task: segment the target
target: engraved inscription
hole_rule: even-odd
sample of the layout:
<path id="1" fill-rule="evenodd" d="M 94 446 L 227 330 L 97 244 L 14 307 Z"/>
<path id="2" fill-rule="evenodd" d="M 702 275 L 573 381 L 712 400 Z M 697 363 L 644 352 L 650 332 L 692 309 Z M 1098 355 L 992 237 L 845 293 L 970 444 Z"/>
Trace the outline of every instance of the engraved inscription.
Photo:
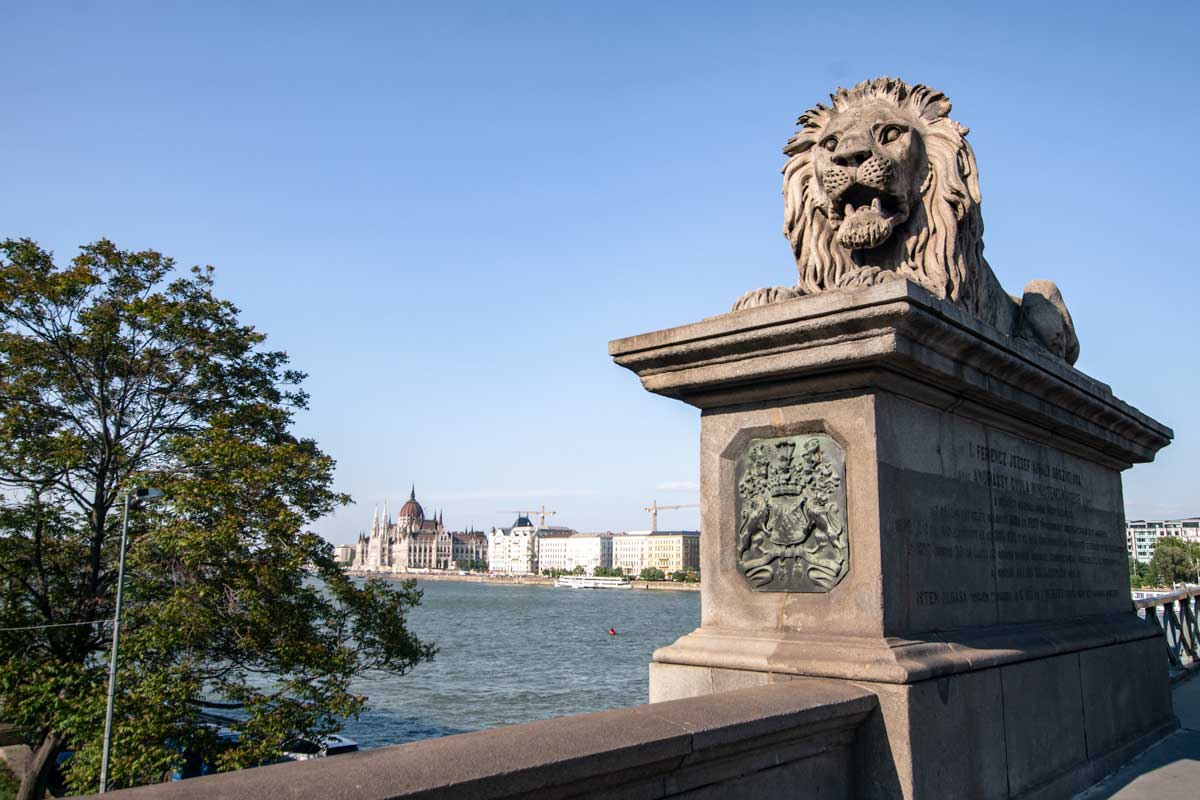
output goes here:
<path id="1" fill-rule="evenodd" d="M 800 436 L 752 439 L 737 462 L 737 555 L 739 569 L 756 591 L 775 592 L 829 592 L 842 578 L 848 569 L 849 551 L 847 532 L 844 454 L 840 446 L 827 434 L 808 434 Z"/>
<path id="2" fill-rule="evenodd" d="M 1021 622 L 1073 614 L 1111 613 L 1128 605 L 1126 550 L 1121 528 L 1119 476 L 1110 470 L 1072 457 L 1060 451 L 991 430 L 981 437 L 964 436 L 955 443 L 952 467 L 943 478 L 924 477 L 928 506 L 911 505 L 890 519 L 891 534 L 904 543 L 911 580 L 911 621 L 915 627 L 983 622 Z"/>

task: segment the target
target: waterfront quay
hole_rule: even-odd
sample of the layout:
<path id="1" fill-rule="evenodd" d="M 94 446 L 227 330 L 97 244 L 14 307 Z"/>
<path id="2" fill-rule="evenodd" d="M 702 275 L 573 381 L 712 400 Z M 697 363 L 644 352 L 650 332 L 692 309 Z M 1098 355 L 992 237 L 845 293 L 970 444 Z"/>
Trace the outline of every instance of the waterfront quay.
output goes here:
<path id="1" fill-rule="evenodd" d="M 348 569 L 347 574 L 359 578 L 378 577 L 394 580 L 407 580 L 412 579 L 417 581 L 475 583 L 507 585 L 556 586 L 556 578 L 534 575 L 512 575 L 485 573 L 471 573 L 463 574 L 447 571 L 434 571 L 394 573 L 384 574 Z M 702 584 L 698 582 L 629 580 L 630 588 L 637 590 L 691 592 L 700 592 Z"/>

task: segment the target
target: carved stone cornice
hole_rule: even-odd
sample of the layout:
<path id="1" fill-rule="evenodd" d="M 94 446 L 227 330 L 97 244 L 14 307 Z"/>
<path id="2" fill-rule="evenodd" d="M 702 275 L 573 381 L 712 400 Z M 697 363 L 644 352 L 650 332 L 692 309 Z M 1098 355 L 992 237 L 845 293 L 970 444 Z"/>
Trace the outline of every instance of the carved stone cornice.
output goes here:
<path id="1" fill-rule="evenodd" d="M 678 399 L 705 410 L 791 397 L 804 398 L 883 388 L 938 407 L 1016 429 L 1025 424 L 1050 433 L 1059 445 L 1122 468 L 1149 460 L 1174 437 L 1172 430 L 1115 397 L 1109 387 L 1033 345 L 1004 334 L 911 281 L 899 280 L 872 287 L 831 291 L 713 317 L 695 323 L 612 341 L 608 350 L 616 362 L 637 374 L 647 391 Z"/>

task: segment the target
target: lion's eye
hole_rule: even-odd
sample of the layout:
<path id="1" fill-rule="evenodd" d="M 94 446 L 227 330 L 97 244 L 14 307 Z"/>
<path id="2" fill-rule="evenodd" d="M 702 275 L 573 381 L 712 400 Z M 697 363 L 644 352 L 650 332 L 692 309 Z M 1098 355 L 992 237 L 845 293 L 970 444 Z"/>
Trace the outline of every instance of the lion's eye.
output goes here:
<path id="1" fill-rule="evenodd" d="M 884 144 L 889 144 L 898 140 L 904 132 L 903 128 L 897 125 L 887 125 L 879 134 L 880 141 Z"/>
<path id="2" fill-rule="evenodd" d="M 836 137 L 831 136 L 821 142 L 821 146 L 828 151 L 833 152 L 837 147 L 838 141 Z"/>

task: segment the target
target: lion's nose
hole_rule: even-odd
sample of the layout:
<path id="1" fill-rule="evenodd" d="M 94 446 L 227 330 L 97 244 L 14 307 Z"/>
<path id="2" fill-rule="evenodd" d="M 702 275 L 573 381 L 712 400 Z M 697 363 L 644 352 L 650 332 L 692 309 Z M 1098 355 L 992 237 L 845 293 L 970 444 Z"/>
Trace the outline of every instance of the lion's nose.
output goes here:
<path id="1" fill-rule="evenodd" d="M 843 167 L 858 167 L 866 161 L 871 158 L 872 154 L 871 150 L 864 146 L 857 146 L 849 145 L 837 149 L 832 158 L 833 162 L 837 165 Z"/>

